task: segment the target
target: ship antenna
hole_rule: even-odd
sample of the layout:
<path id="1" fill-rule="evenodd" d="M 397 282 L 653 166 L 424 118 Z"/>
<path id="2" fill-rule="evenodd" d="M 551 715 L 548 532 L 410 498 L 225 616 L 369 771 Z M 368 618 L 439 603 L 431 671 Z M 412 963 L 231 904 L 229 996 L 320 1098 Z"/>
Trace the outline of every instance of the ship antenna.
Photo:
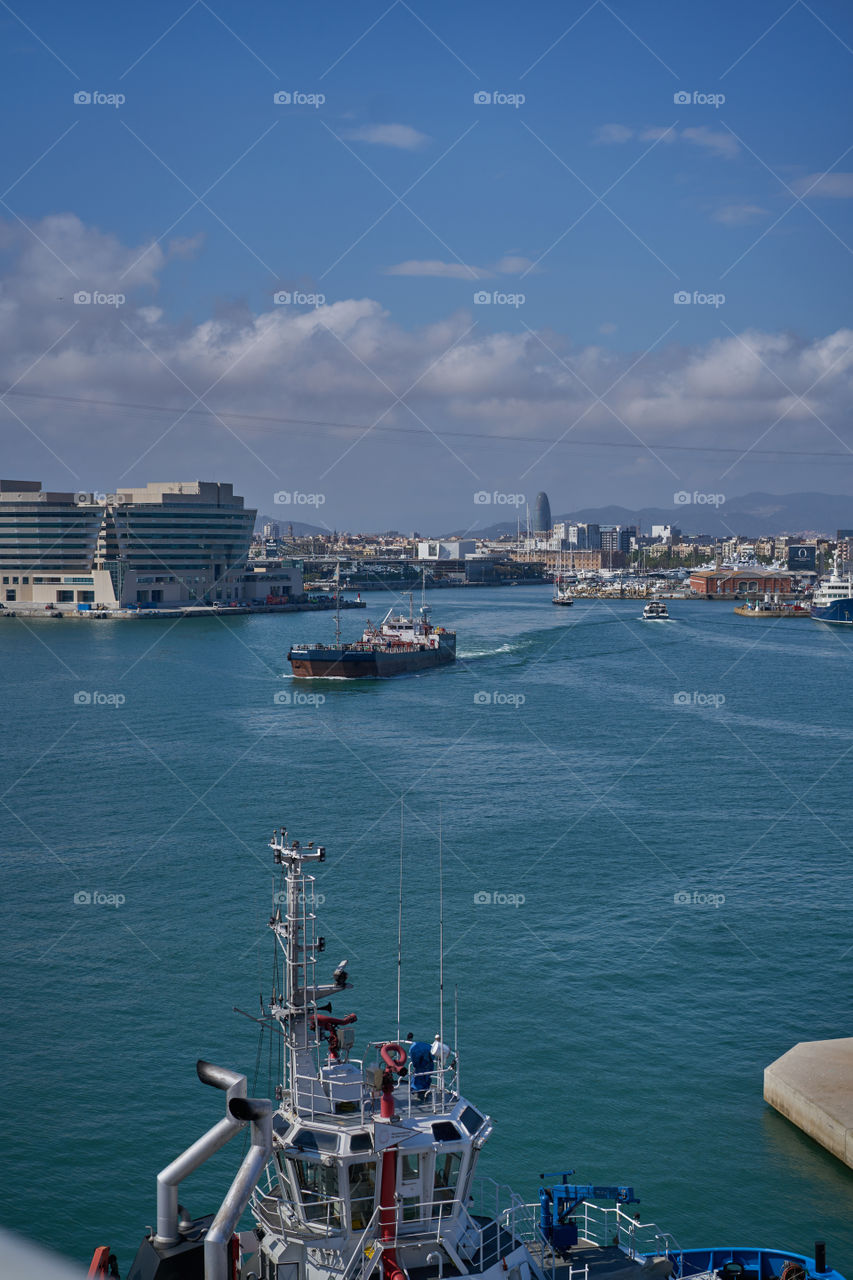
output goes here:
<path id="1" fill-rule="evenodd" d="M 340 645 L 341 632 L 340 623 L 340 558 L 336 563 L 336 571 L 335 575 L 336 581 L 336 628 L 335 632 L 336 646 Z"/>
<path id="2" fill-rule="evenodd" d="M 459 1062 L 458 1043 L 458 985 L 454 983 L 454 1042 L 453 1057 L 456 1063 L 456 1090 L 457 1098 L 461 1093 L 459 1082 L 459 1070 L 458 1066 Z"/>
<path id="3" fill-rule="evenodd" d="M 403 889 L 403 858 L 404 836 L 404 800 L 401 794 L 400 803 L 400 840 L 399 873 L 398 920 L 397 976 L 397 1041 L 400 1042 L 401 1026 L 401 982 L 402 948 Z"/>
<path id="4" fill-rule="evenodd" d="M 444 945 L 443 886 L 443 855 L 442 832 L 442 816 L 441 805 L 439 805 L 439 1003 L 440 1025 L 439 1038 L 440 1044 L 438 1057 L 441 1065 L 440 1073 L 441 1087 L 441 1106 L 444 1107 L 444 1088 L 445 1084 L 443 1050 L 444 1040 L 443 1005 L 444 977 Z"/>

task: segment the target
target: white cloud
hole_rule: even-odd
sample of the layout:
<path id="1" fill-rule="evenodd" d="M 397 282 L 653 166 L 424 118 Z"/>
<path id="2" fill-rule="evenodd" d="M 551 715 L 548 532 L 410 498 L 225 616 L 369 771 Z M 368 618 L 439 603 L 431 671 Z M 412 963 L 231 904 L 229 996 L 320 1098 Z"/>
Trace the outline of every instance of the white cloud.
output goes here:
<path id="1" fill-rule="evenodd" d="M 814 197 L 835 198 L 853 198 L 853 173 L 847 172 L 830 172 L 826 173 L 814 173 L 796 181 L 792 188 L 797 194 L 804 196 L 808 194 Z"/>
<path id="2" fill-rule="evenodd" d="M 454 262 L 446 262 L 439 260 L 407 260 L 384 269 L 384 274 L 398 276 L 414 276 L 473 280 L 486 278 L 491 274 L 487 269 Z"/>
<path id="3" fill-rule="evenodd" d="M 533 260 L 520 255 L 506 255 L 490 266 L 480 266 L 440 260 L 408 260 L 385 268 L 383 274 L 397 276 L 427 277 L 470 280 L 485 279 L 498 275 L 521 275 L 533 267 Z"/>
<path id="4" fill-rule="evenodd" d="M 431 141 L 430 137 L 407 125 L 394 123 L 386 124 L 364 125 L 344 132 L 343 136 L 348 139 L 407 150 L 419 150 Z"/>
<path id="5" fill-rule="evenodd" d="M 728 131 L 711 129 L 706 126 L 688 127 L 679 132 L 675 127 L 655 126 L 645 126 L 639 129 L 620 124 L 608 124 L 598 127 L 593 136 L 593 143 L 609 145 L 620 144 L 636 139 L 641 142 L 664 142 L 668 144 L 681 140 L 702 147 L 723 158 L 733 158 L 740 152 L 736 139 Z"/>
<path id="6" fill-rule="evenodd" d="M 620 144 L 628 141 L 635 136 L 635 130 L 624 125 L 615 123 L 599 126 L 595 132 L 593 140 L 597 143 L 605 145 Z"/>
<path id="7" fill-rule="evenodd" d="M 506 255 L 499 260 L 495 265 L 495 270 L 497 274 L 516 275 L 520 275 L 530 270 L 533 266 L 533 260 L 520 255 Z"/>
<path id="8" fill-rule="evenodd" d="M 752 222 L 761 217 L 768 215 L 769 211 L 759 206 L 748 203 L 726 205 L 712 213 L 713 219 L 725 225 L 743 225 Z"/>
<path id="9" fill-rule="evenodd" d="M 723 158 L 733 158 L 739 154 L 739 146 L 732 134 L 725 130 L 714 130 L 704 125 L 683 129 L 680 136 L 685 140 L 710 151 L 714 154 Z"/>
<path id="10" fill-rule="evenodd" d="M 350 453 L 342 475 L 349 493 L 367 491 L 385 466 L 402 501 L 424 496 L 422 458 L 470 486 L 470 477 L 422 423 L 484 470 L 502 447 L 500 435 L 556 438 L 584 413 L 576 437 L 633 440 L 605 406 L 594 404 L 579 377 L 647 444 L 749 447 L 786 409 L 791 412 L 761 447 L 841 448 L 810 412 L 790 396 L 801 396 L 842 439 L 847 439 L 853 384 L 853 330 L 812 338 L 751 330 L 688 348 L 672 343 L 647 355 L 593 344 L 577 348 L 567 333 L 548 332 L 543 343 L 508 316 L 505 331 L 488 333 L 472 305 L 417 330 L 405 328 L 373 298 L 342 299 L 313 311 L 278 305 L 254 315 L 246 307 L 196 323 L 175 323 L 151 301 L 168 258 L 155 248 L 128 272 L 124 307 L 75 306 L 71 300 L 75 287 L 118 290 L 118 279 L 142 252 L 65 215 L 34 223 L 34 232 L 78 271 L 79 287 L 51 253 L 20 227 L 0 224 L 3 277 L 0 289 L 0 386 L 26 375 L 15 391 L 65 399 L 61 402 L 12 394 L 7 402 L 32 428 L 32 436 L 0 404 L 0 426 L 17 467 L 58 487 L 81 488 L 50 455 L 47 446 L 98 487 L 115 486 L 128 468 L 132 481 L 205 472 L 226 479 L 243 474 L 274 491 L 285 473 L 306 489 L 357 440 L 357 433 L 329 424 L 371 424 L 381 417 L 380 427 Z M 190 388 L 199 393 L 215 383 L 209 401 L 231 428 L 191 408 Z M 541 446 L 511 445 L 527 465 Z M 110 401 L 139 409 L 94 409 L 86 400 Z M 482 432 L 495 440 L 452 438 L 453 431 Z M 143 406 L 173 406 L 169 414 L 144 410 Z M 801 480 L 800 459 L 788 480 Z M 413 386 L 403 405 L 393 401 Z M 672 479 L 655 463 L 670 490 Z M 318 423 L 306 428 L 288 419 Z"/>

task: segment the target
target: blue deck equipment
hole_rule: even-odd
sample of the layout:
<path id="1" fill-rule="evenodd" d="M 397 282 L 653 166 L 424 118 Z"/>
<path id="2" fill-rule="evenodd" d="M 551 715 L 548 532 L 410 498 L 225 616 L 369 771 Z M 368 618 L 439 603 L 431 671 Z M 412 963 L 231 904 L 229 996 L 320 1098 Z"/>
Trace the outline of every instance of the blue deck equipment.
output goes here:
<path id="1" fill-rule="evenodd" d="M 556 1252 L 562 1253 L 578 1244 L 578 1228 L 571 1215 L 585 1199 L 612 1200 L 619 1204 L 639 1203 L 631 1186 L 581 1184 L 568 1183 L 568 1179 L 574 1171 L 569 1171 L 552 1175 L 541 1174 L 540 1178 L 553 1184 L 539 1188 L 540 1210 L 540 1226 L 542 1234 Z"/>

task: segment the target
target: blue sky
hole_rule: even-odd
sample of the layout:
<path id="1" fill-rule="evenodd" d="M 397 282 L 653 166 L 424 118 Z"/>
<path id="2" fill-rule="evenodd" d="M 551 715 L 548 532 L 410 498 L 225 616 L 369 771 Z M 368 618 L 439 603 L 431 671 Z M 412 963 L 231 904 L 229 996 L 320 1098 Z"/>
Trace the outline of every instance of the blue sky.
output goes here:
<path id="1" fill-rule="evenodd" d="M 471 507 L 474 490 L 550 491 L 557 511 L 602 502 L 666 505 L 675 490 L 849 490 L 850 319 L 853 179 L 853 12 L 838 0 L 670 3 L 666 0 L 551 3 L 236 5 L 232 0 L 125 7 L 35 2 L 1 8 L 4 138 L 0 213 L 4 364 L 4 471 L 41 477 L 55 487 L 98 487 L 176 476 L 230 479 L 262 510 L 284 488 L 324 494 L 322 517 L 337 526 L 457 527 L 490 515 Z M 119 306 L 74 304 L 79 290 L 124 296 Z M 123 102 L 74 102 L 75 94 L 123 95 Z M 324 305 L 274 302 L 277 294 L 324 299 Z"/>

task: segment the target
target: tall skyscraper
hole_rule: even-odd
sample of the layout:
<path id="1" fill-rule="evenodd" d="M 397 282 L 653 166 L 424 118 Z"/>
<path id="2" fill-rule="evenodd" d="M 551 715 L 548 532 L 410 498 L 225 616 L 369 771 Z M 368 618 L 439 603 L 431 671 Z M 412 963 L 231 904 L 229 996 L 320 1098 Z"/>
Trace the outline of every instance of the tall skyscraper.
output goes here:
<path id="1" fill-rule="evenodd" d="M 552 521 L 550 505 L 547 493 L 541 492 L 536 497 L 534 509 L 534 532 L 539 533 L 550 533 L 552 528 Z"/>

